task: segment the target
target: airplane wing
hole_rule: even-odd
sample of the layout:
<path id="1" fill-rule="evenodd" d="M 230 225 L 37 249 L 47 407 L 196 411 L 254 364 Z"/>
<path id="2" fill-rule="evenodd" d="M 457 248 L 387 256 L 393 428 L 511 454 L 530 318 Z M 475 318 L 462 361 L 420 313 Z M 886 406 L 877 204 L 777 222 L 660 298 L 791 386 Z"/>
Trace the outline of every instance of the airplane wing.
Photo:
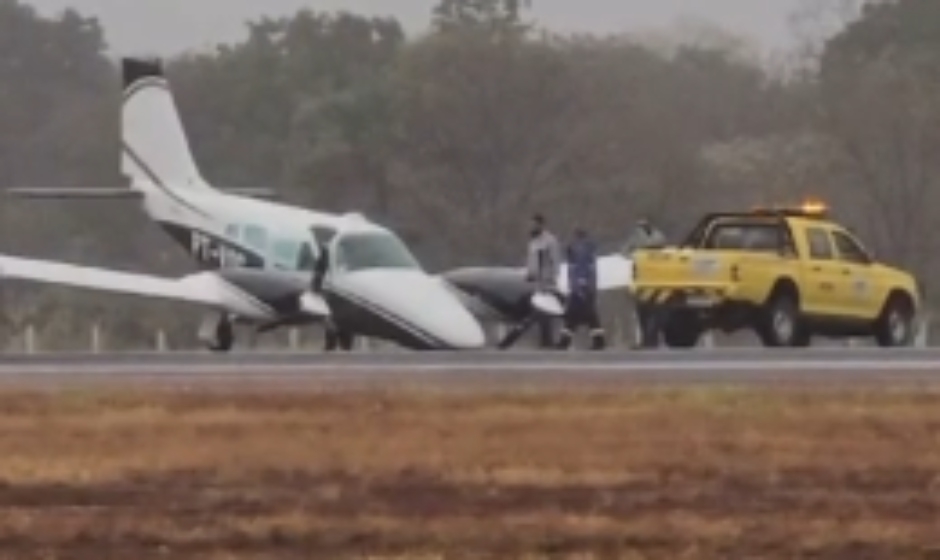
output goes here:
<path id="1" fill-rule="evenodd" d="M 526 289 L 525 269 L 520 267 L 478 267 L 452 271 L 438 276 L 476 317 L 499 318 L 500 313 L 494 311 L 477 297 L 470 294 L 453 283 L 455 279 L 447 279 L 447 275 L 461 272 L 464 280 L 456 281 L 458 285 L 462 283 L 468 285 L 479 284 L 480 292 L 487 289 L 500 290 L 497 286 L 516 286 L 509 290 Z M 598 258 L 597 265 L 598 288 L 601 292 L 629 288 L 633 282 L 633 261 L 617 253 Z M 560 316 L 564 311 L 563 304 L 555 296 L 538 292 L 530 294 L 532 305 L 536 308 L 551 315 Z M 558 281 L 559 291 L 566 296 L 569 292 L 567 262 L 561 266 Z M 489 284 L 490 288 L 483 288 Z"/>
<path id="2" fill-rule="evenodd" d="M 109 293 L 153 298 L 201 305 L 259 320 L 270 319 L 272 311 L 269 307 L 212 271 L 207 271 L 176 278 L 169 278 L 138 273 L 133 273 L 55 262 L 0 255 L 0 279 L 12 279 L 79 288 Z M 301 308 L 311 314 L 326 316 L 329 312 L 327 304 L 317 295 L 305 293 L 300 299 Z"/>

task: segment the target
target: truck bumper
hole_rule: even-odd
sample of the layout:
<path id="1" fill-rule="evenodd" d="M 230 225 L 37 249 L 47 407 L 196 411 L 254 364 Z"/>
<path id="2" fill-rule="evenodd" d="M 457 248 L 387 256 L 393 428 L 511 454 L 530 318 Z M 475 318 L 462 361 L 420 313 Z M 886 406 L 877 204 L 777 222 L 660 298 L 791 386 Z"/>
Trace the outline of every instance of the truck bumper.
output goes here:
<path id="1" fill-rule="evenodd" d="M 736 290 L 726 287 L 683 287 L 681 288 L 642 288 L 634 290 L 638 314 L 659 327 L 672 320 L 692 320 L 698 322 L 704 330 L 718 330 L 730 332 L 752 324 L 758 307 L 751 302 L 739 299 Z"/>
<path id="2" fill-rule="evenodd" d="M 639 287 L 634 290 L 633 294 L 639 304 L 657 307 L 674 307 L 704 309 L 710 309 L 721 306 L 733 300 L 736 294 L 734 288 L 723 287 L 671 287 L 667 288 L 653 287 Z"/>

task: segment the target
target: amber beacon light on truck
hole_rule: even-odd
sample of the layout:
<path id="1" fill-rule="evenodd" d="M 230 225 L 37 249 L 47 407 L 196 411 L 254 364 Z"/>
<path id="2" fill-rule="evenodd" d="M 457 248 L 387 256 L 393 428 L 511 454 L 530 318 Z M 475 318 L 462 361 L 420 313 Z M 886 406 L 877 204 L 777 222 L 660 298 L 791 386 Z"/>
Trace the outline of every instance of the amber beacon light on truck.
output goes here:
<path id="1" fill-rule="evenodd" d="M 829 207 L 824 201 L 814 198 L 804 200 L 799 206 L 758 206 L 753 209 L 753 214 L 758 215 L 774 215 L 823 219 L 829 219 Z"/>

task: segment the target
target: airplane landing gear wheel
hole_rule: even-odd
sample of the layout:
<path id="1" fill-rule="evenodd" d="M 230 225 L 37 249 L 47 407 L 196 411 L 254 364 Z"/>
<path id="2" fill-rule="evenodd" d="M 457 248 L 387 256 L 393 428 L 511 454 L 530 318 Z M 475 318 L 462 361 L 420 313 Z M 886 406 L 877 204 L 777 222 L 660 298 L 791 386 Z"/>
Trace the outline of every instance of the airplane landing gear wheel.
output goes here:
<path id="1" fill-rule="evenodd" d="M 355 337 L 348 332 L 331 329 L 327 329 L 325 335 L 325 351 L 330 352 L 336 351 L 338 349 L 344 351 L 350 351 L 354 348 Z"/>
<path id="2" fill-rule="evenodd" d="M 202 339 L 210 351 L 222 353 L 230 351 L 234 344 L 235 338 L 234 325 L 232 320 L 226 315 L 213 318 L 209 318 L 205 321 L 200 329 L 200 339 Z"/>
<path id="3" fill-rule="evenodd" d="M 216 329 L 215 338 L 216 339 L 215 343 L 211 344 L 209 348 L 215 352 L 228 352 L 232 349 L 234 342 L 234 328 L 231 321 L 224 319 L 218 322 Z"/>
<path id="4" fill-rule="evenodd" d="M 339 344 L 341 349 L 348 352 L 354 350 L 355 336 L 349 333 L 345 332 L 341 332 L 339 335 Z"/>

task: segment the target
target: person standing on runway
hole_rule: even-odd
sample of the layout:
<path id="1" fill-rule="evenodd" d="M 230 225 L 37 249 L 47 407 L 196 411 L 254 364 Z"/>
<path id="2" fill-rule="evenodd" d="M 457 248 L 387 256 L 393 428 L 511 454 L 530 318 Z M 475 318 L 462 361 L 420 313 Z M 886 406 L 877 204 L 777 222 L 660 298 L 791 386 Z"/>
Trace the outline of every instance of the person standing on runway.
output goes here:
<path id="1" fill-rule="evenodd" d="M 637 323 L 636 327 L 639 335 L 639 347 L 648 349 L 658 347 L 661 339 L 661 318 L 657 312 L 649 306 L 631 298 Z M 624 248 L 624 252 L 628 258 L 632 258 L 633 252 L 644 249 L 659 249 L 667 246 L 667 239 L 663 232 L 653 226 L 648 218 L 641 217 Z"/>
<path id="2" fill-rule="evenodd" d="M 560 299 L 557 281 L 561 266 L 561 250 L 556 237 L 546 228 L 546 221 L 543 215 L 537 214 L 533 216 L 526 256 L 526 281 L 532 283 L 535 293 L 550 294 Z M 520 323 L 512 328 L 499 345 L 502 350 L 512 346 L 531 326 L 535 322 L 539 323 L 540 337 L 539 346 L 544 349 L 554 348 L 552 317 L 534 308 L 532 314 Z"/>
<path id="3" fill-rule="evenodd" d="M 572 343 L 576 329 L 582 325 L 590 328 L 591 346 L 592 350 L 603 350 L 606 346 L 606 335 L 600 323 L 597 307 L 597 256 L 596 245 L 583 228 L 576 228 L 574 240 L 567 246 L 568 279 L 569 293 L 565 308 L 564 324 L 558 345 L 559 349 L 569 349 Z"/>

